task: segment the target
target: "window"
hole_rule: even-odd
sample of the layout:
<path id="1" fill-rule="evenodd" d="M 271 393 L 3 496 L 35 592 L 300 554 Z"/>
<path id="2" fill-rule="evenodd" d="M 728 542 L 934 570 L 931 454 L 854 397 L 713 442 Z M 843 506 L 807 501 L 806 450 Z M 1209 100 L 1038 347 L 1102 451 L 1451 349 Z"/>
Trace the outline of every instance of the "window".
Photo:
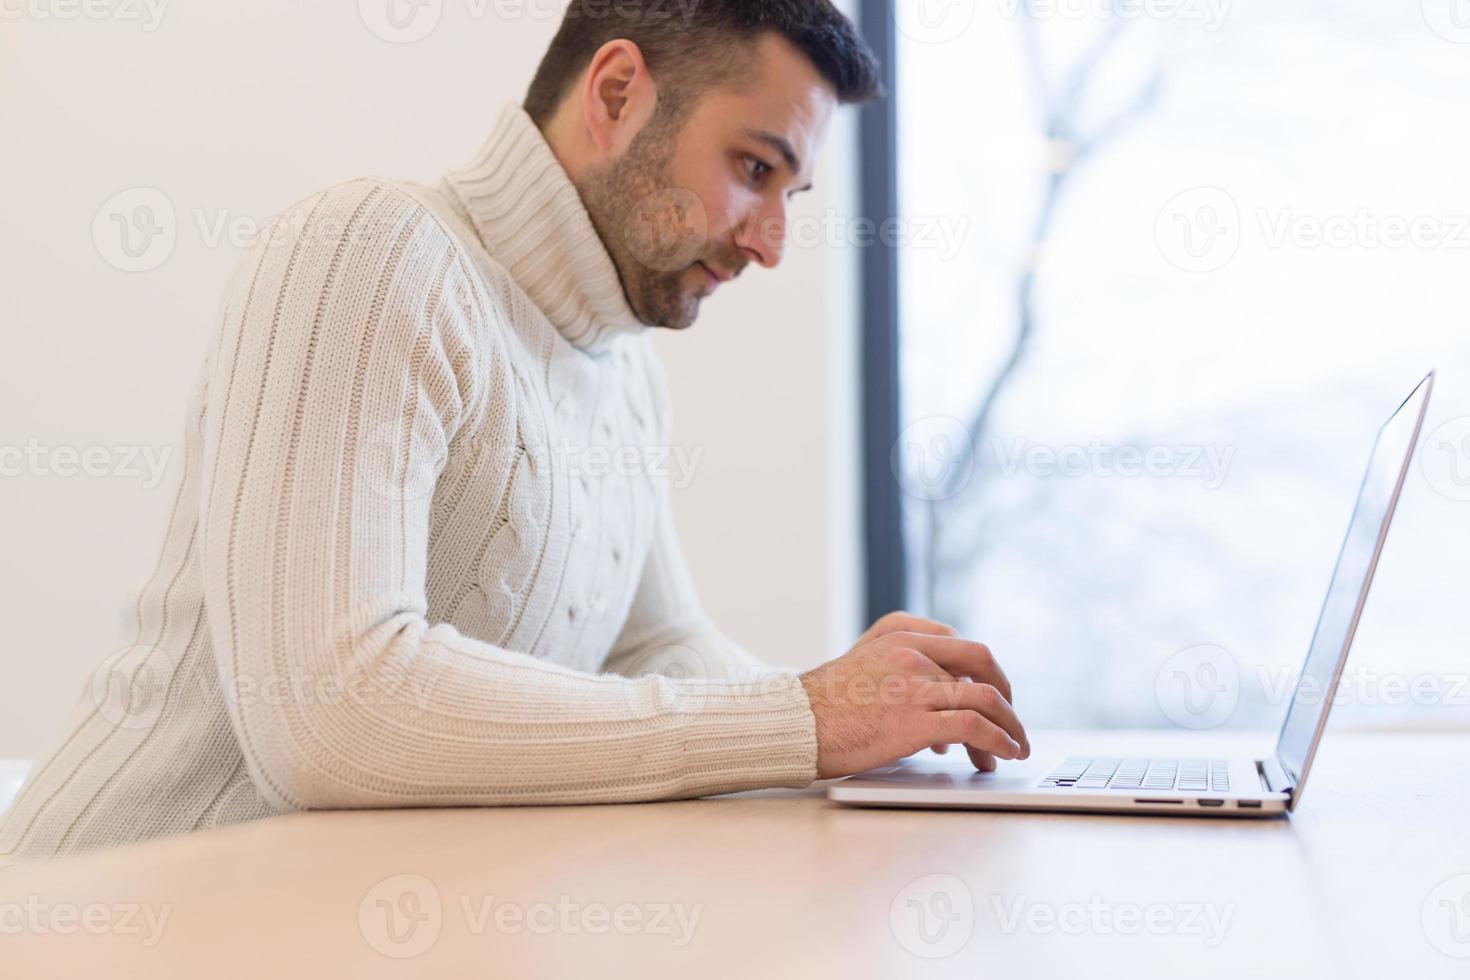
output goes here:
<path id="1" fill-rule="evenodd" d="M 881 116 L 869 116 L 869 208 L 892 166 L 897 215 L 891 282 L 897 392 L 872 388 L 886 354 L 883 310 L 869 309 L 869 411 L 892 420 L 868 418 L 868 484 L 896 487 L 869 498 L 871 610 L 893 596 L 990 644 L 1007 668 L 1029 726 L 1270 727 L 1280 723 L 1302 662 L 1376 429 L 1431 366 L 1441 371 L 1435 400 L 1339 698 L 1337 718 L 1365 724 L 1463 724 L 1470 719 L 1470 652 L 1464 640 L 1470 528 L 1470 329 L 1470 3 L 1381 4 L 1368 0 L 1002 0 L 996 3 L 900 2 L 894 5 L 893 139 L 880 141 Z M 1201 713 L 1179 701 L 1213 689 L 1227 708 Z M 890 547 L 903 552 L 901 576 L 881 568 Z M 869 259 L 869 280 L 884 273 L 882 255 Z M 869 281 L 869 304 L 888 287 Z"/>

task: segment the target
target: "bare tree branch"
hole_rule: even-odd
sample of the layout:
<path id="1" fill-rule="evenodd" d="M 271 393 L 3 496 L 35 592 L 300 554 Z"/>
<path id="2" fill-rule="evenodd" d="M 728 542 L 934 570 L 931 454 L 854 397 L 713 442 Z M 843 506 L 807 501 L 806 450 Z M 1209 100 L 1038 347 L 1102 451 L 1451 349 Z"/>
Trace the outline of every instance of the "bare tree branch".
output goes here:
<path id="1" fill-rule="evenodd" d="M 1155 104 L 1162 84 L 1157 66 L 1138 94 L 1106 124 L 1084 137 L 1079 134 L 1084 97 L 1100 68 L 1122 36 L 1126 25 L 1121 18 L 1112 16 L 1082 58 L 1071 66 L 1058 92 L 1053 94 L 1047 75 L 1040 27 L 1033 0 L 1026 0 L 1020 24 L 1028 74 L 1034 90 L 1049 158 L 1044 188 L 1027 246 L 1026 259 L 1016 284 L 1016 329 L 1009 350 L 966 425 L 971 439 L 961 447 L 939 499 L 926 500 L 925 589 L 929 613 L 943 617 L 948 613 L 941 591 L 956 570 L 975 566 L 982 550 L 966 546 L 953 550 L 946 518 L 951 510 L 964 519 L 964 506 L 989 477 L 975 451 L 989 433 L 998 404 L 1030 350 L 1037 328 L 1037 279 L 1040 260 L 1054 224 L 1061 199 L 1078 167 L 1099 148 L 1114 140 Z M 985 516 L 964 523 L 971 525 L 970 542 L 984 535 Z M 976 523 L 982 526 L 979 535 L 973 532 Z"/>

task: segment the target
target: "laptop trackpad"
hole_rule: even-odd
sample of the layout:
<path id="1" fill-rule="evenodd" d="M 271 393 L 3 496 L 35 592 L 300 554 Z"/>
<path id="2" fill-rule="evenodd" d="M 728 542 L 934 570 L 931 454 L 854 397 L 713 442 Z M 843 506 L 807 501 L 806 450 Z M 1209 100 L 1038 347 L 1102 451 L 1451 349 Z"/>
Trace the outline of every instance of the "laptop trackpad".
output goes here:
<path id="1" fill-rule="evenodd" d="M 977 771 L 963 748 L 955 747 L 943 756 L 925 750 L 896 765 L 873 770 L 851 777 L 866 783 L 887 783 L 906 787 L 943 789 L 948 788 L 1017 791 L 1033 789 L 1046 772 L 1046 761 L 1056 762 L 1058 760 L 1039 760 L 1034 752 L 1032 758 L 1021 762 L 999 761 L 998 771 L 991 773 Z"/>

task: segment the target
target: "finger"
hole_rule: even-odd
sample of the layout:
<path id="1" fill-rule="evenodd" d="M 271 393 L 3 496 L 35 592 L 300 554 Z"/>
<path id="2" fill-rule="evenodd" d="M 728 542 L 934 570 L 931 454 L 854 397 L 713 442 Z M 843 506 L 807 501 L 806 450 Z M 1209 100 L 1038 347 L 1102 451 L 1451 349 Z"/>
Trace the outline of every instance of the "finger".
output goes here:
<path id="1" fill-rule="evenodd" d="M 882 636 L 896 632 L 910 632 L 919 634 L 949 636 L 958 636 L 957 630 L 945 624 L 909 613 L 900 611 L 887 614 L 874 623 L 863 635 L 856 645 L 860 646 Z"/>
<path id="2" fill-rule="evenodd" d="M 1010 682 L 986 645 L 958 637 L 936 636 L 905 632 L 891 635 L 889 639 L 917 649 L 943 670 L 956 677 L 969 677 L 977 682 L 988 684 L 999 690 L 1007 702 L 1014 702 Z"/>
<path id="3" fill-rule="evenodd" d="M 942 755 L 947 753 L 949 748 L 949 744 L 940 743 L 931 746 L 932 751 L 938 754 Z"/>
<path id="4" fill-rule="evenodd" d="M 998 768 L 998 764 L 994 756 L 987 752 L 966 746 L 970 758 L 977 770 L 984 772 L 994 772 Z"/>
<path id="5" fill-rule="evenodd" d="M 932 743 L 941 741 L 953 744 L 960 744 L 987 752 L 999 758 L 1014 759 L 1020 757 L 1021 747 L 1004 730 L 978 712 L 964 709 L 933 711 L 927 714 L 928 740 Z"/>
<path id="6" fill-rule="evenodd" d="M 968 709 L 979 713 L 1002 728 L 1022 749 L 1021 759 L 1029 756 L 1029 742 L 1024 728 L 1013 708 L 995 687 L 990 684 L 929 682 L 920 687 L 918 698 L 920 704 L 935 709 Z"/>

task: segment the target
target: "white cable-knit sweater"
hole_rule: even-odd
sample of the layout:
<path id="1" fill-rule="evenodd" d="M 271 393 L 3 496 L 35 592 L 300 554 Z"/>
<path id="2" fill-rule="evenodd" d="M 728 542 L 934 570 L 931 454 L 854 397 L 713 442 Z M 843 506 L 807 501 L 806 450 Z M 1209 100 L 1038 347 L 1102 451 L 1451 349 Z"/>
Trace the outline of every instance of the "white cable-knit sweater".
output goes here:
<path id="1" fill-rule="evenodd" d="M 583 803 L 683 798 L 770 786 L 805 786 L 817 775 L 814 717 L 797 676 L 768 669 L 722 636 L 703 616 L 672 528 L 667 483 L 657 465 L 670 438 L 666 390 L 646 332 L 627 306 L 615 269 L 566 174 L 528 116 L 509 106 L 476 162 L 431 187 L 363 179 L 329 189 L 290 211 L 248 256 L 227 295 L 219 335 L 190 415 L 185 466 L 157 571 L 140 597 L 136 635 L 99 667 L 58 747 L 32 774 L 0 827 L 0 857 L 47 856 L 314 808 Z"/>

